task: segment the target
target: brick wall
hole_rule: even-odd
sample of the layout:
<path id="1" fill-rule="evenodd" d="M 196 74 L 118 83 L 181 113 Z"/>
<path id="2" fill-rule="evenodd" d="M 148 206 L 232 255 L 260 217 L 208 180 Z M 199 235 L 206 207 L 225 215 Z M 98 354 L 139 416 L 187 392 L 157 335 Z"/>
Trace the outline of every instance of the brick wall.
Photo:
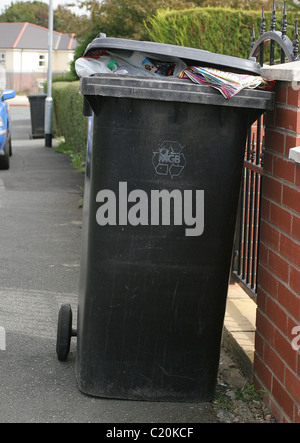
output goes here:
<path id="1" fill-rule="evenodd" d="M 262 193 L 260 247 L 258 282 L 258 295 L 257 324 L 254 367 L 254 379 L 257 387 L 264 390 L 266 399 L 271 410 L 279 422 L 287 422 L 300 423 L 300 350 L 292 348 L 292 341 L 299 336 L 297 343 L 300 349 L 300 331 L 296 335 L 294 328 L 300 325 L 300 165 L 289 159 L 289 149 L 300 145 L 300 90 L 294 90 L 291 83 L 278 82 L 276 89 L 276 109 L 267 115 L 266 144 Z"/>

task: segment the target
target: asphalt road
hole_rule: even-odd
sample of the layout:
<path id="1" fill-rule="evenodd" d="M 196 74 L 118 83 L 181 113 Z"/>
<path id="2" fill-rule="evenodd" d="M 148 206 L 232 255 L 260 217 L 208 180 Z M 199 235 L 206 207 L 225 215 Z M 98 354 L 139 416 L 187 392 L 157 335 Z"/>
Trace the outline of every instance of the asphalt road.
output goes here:
<path id="1" fill-rule="evenodd" d="M 71 351 L 67 362 L 62 363 L 57 360 L 55 349 L 58 311 L 61 303 L 71 303 L 75 320 L 76 315 L 79 274 L 82 211 L 80 207 L 84 177 L 73 170 L 68 158 L 45 146 L 43 139 L 30 140 L 30 118 L 29 107 L 14 105 L 11 109 L 13 126 L 11 167 L 9 171 L 0 171 L 0 343 L 3 349 L 4 330 L 6 341 L 6 350 L 0 350 L 0 423 L 185 423 L 214 423 L 218 421 L 212 410 L 211 404 L 167 403 L 124 401 L 89 397 L 78 391 L 75 375 L 76 339 L 72 339 Z"/>

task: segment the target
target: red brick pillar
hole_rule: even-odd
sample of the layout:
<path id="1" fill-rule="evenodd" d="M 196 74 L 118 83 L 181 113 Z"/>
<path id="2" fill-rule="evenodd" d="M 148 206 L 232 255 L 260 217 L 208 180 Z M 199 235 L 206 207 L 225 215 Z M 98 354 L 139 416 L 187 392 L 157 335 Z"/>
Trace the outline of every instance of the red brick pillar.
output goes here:
<path id="1" fill-rule="evenodd" d="M 300 146 L 300 89 L 295 82 L 280 82 L 276 85 L 276 109 L 267 115 L 266 145 L 262 191 L 261 225 L 259 258 L 256 341 L 255 345 L 254 376 L 256 387 L 263 390 L 266 402 L 279 422 L 300 423 L 300 164 L 289 158 L 291 148 Z"/>

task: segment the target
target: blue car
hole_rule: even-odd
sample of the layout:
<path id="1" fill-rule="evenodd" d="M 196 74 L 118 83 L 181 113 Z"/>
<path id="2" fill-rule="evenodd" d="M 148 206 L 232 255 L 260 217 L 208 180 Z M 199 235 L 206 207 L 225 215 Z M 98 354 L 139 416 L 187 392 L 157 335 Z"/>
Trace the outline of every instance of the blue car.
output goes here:
<path id="1" fill-rule="evenodd" d="M 0 169 L 5 170 L 9 169 L 10 157 L 12 155 L 11 140 L 11 122 L 8 105 L 6 101 L 15 97 L 15 91 L 10 89 L 8 90 L 3 90 L 0 97 Z"/>

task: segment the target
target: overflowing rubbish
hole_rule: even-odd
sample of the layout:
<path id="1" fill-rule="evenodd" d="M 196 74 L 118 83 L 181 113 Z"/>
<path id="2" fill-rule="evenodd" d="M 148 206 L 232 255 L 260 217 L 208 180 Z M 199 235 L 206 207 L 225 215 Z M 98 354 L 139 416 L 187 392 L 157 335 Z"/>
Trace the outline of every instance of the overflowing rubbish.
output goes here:
<path id="1" fill-rule="evenodd" d="M 208 85 L 216 89 L 223 95 L 225 99 L 229 99 L 233 97 L 245 88 L 271 90 L 274 85 L 273 82 L 268 82 L 259 75 L 238 74 L 231 72 L 227 72 L 213 68 L 197 66 L 187 66 L 180 58 L 164 56 L 160 55 L 158 60 L 154 55 L 133 51 L 128 53 L 120 51 L 116 52 L 99 49 L 95 49 L 88 52 L 88 54 L 76 60 L 75 65 L 76 72 L 79 77 L 90 76 L 100 74 L 110 74 L 152 77 L 158 76 L 163 77 L 175 77 L 185 80 L 189 80 L 197 84 Z"/>
<path id="2" fill-rule="evenodd" d="M 75 66 L 76 72 L 79 77 L 88 76 L 101 73 L 114 73 L 118 75 L 131 75 L 152 77 L 155 76 L 168 76 L 178 77 L 182 71 L 188 66 L 179 59 L 173 57 L 163 60 L 160 56 L 159 60 L 148 54 L 143 54 L 135 50 L 129 57 L 122 53 L 116 53 L 100 50 L 91 51 L 87 56 L 76 59 Z"/>
<path id="3" fill-rule="evenodd" d="M 123 61 L 117 57 L 113 58 L 105 51 L 98 50 L 88 56 L 77 59 L 75 63 L 75 69 L 78 76 L 81 77 L 89 76 L 97 74 L 104 74 L 113 73 L 119 75 L 141 75 L 140 71 L 133 66 Z"/>

